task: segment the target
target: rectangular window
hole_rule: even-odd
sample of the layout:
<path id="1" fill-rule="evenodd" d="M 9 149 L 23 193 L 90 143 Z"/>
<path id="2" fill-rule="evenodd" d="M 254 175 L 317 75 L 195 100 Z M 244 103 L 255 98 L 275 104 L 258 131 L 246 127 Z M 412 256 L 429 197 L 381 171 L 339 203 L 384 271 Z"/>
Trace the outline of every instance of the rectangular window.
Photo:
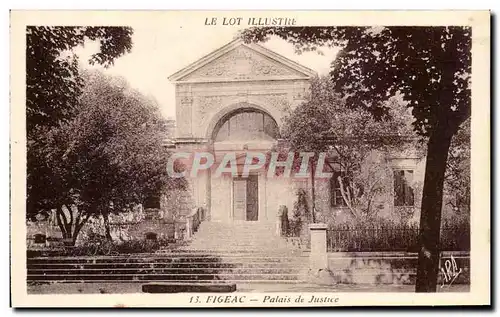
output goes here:
<path id="1" fill-rule="evenodd" d="M 394 206 L 414 206 L 414 189 L 412 188 L 413 176 L 413 170 L 394 170 Z"/>
<path id="2" fill-rule="evenodd" d="M 330 190 L 331 206 L 334 207 L 341 207 L 346 205 L 344 199 L 343 199 L 340 187 L 340 183 L 338 179 L 340 177 L 338 176 L 343 177 L 344 173 L 343 173 L 339 171 L 334 171 L 333 174 L 332 178 L 330 180 Z"/>

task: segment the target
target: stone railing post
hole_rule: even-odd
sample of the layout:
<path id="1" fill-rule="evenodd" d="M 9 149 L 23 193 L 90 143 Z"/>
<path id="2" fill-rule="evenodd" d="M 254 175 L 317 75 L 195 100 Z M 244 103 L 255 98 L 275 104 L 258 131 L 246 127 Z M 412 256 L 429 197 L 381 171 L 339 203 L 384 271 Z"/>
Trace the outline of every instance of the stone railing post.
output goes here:
<path id="1" fill-rule="evenodd" d="M 280 212 L 278 212 L 276 224 L 276 235 L 278 236 L 282 236 L 282 220 L 281 222 L 282 215 L 281 217 Z"/>
<path id="2" fill-rule="evenodd" d="M 192 217 L 187 217 L 186 222 L 185 239 L 187 240 L 191 239 L 192 235 L 193 235 L 192 231 L 192 227 L 193 219 Z"/>
<path id="3" fill-rule="evenodd" d="M 288 231 L 288 210 L 286 206 L 284 205 L 280 205 L 279 208 L 277 215 L 277 221 L 276 232 L 277 236 L 284 236 Z"/>
<path id="4" fill-rule="evenodd" d="M 323 270 L 328 269 L 327 243 L 326 236 L 327 224 L 319 223 L 314 223 L 309 225 L 310 237 L 310 257 L 309 261 L 310 269 L 315 270 Z"/>

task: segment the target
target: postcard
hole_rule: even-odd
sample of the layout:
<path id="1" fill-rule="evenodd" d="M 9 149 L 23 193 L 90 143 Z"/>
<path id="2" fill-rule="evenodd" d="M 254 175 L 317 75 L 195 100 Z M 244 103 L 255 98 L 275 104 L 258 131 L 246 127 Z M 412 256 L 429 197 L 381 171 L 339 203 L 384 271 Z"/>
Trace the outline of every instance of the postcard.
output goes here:
<path id="1" fill-rule="evenodd" d="M 12 307 L 304 307 L 450 305 L 490 305 L 490 11 L 15 11 L 11 12 L 11 285 Z"/>

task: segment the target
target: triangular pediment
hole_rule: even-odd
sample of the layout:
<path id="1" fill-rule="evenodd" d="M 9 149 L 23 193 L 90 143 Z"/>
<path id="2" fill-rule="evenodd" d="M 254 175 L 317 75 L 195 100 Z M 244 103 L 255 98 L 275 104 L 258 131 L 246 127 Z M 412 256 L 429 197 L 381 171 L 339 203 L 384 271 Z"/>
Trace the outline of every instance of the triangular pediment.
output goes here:
<path id="1" fill-rule="evenodd" d="M 237 40 L 226 45 L 185 68 L 172 75 L 169 79 L 178 82 L 204 82 L 242 80 L 263 80 L 270 79 L 274 80 L 285 79 L 307 79 L 312 77 L 316 74 L 311 70 L 290 60 L 267 49 L 262 46 L 254 44 L 246 44 L 241 41 Z"/>

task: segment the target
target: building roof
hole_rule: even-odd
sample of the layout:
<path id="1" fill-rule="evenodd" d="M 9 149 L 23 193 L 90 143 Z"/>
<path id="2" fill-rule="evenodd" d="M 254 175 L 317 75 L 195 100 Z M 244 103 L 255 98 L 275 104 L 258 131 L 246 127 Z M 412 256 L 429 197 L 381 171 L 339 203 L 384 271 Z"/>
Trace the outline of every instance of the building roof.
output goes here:
<path id="1" fill-rule="evenodd" d="M 193 75 L 202 69 L 206 69 L 211 64 L 221 63 L 224 58 L 229 56 L 239 50 L 245 50 L 249 58 L 258 59 L 258 62 L 266 64 L 262 67 L 274 67 L 281 71 L 279 78 L 273 78 L 272 73 L 268 73 L 260 74 L 265 76 L 259 79 L 306 79 L 316 76 L 316 72 L 266 48 L 261 45 L 252 43 L 248 44 L 244 43 L 241 39 L 236 39 L 212 52 L 168 77 L 169 80 L 175 82 L 222 81 L 229 80 L 221 73 L 214 74 L 215 76 L 207 76 L 207 73 L 200 74 L 202 78 Z M 252 78 L 238 78 L 235 80 L 247 80 Z M 281 75 L 286 73 L 286 76 Z"/>

